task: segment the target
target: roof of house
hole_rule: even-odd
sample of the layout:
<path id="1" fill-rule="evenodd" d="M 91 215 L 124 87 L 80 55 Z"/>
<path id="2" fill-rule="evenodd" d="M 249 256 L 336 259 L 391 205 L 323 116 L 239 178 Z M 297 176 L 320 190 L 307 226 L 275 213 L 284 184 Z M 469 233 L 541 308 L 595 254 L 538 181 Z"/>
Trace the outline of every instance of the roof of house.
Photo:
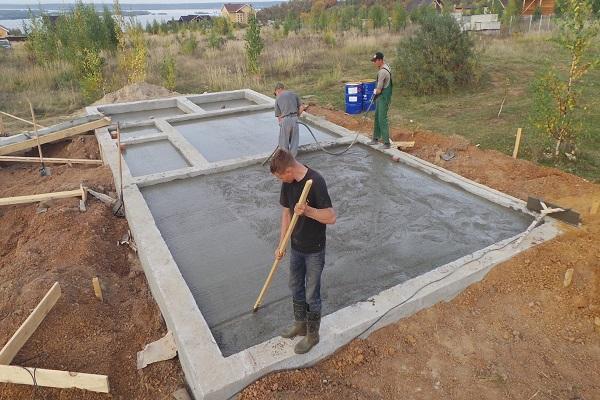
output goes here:
<path id="1" fill-rule="evenodd" d="M 235 13 L 240 11 L 244 6 L 249 6 L 248 4 L 242 3 L 225 3 L 224 6 L 227 11 L 231 13 Z"/>
<path id="2" fill-rule="evenodd" d="M 10 32 L 8 31 L 10 30 L 2 25 L 0 25 L 0 29 L 5 30 L 6 32 Z"/>

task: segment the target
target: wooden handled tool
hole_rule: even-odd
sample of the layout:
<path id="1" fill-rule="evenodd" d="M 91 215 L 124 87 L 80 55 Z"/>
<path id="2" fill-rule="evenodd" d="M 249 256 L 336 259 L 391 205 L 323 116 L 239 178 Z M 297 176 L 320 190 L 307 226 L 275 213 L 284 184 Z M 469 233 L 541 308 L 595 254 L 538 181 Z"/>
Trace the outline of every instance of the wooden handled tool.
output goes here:
<path id="1" fill-rule="evenodd" d="M 260 306 L 264 296 L 269 287 L 276 272 L 281 259 L 276 257 L 271 268 L 270 272 L 254 305 L 253 312 L 256 312 Z M 294 213 L 291 220 L 284 237 L 280 243 L 278 249 L 278 253 L 283 253 L 291 236 L 297 222 L 299 215 Z M 301 195 L 298 204 L 302 204 L 306 202 L 307 197 L 313 182 L 312 180 L 308 180 L 305 184 Z"/>

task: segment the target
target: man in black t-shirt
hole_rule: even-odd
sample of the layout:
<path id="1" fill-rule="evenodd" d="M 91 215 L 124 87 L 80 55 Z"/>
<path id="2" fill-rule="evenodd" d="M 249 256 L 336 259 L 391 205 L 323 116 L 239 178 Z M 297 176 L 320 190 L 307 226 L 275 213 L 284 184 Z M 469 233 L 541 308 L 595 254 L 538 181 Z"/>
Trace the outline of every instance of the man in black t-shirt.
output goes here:
<path id="1" fill-rule="evenodd" d="M 336 223 L 336 214 L 332 206 L 325 181 L 319 173 L 300 163 L 289 152 L 280 149 L 273 156 L 270 165 L 270 170 L 282 183 L 280 198 L 282 208 L 280 243 L 291 221 L 292 214 L 297 213 L 299 217 L 291 237 L 290 270 L 289 285 L 292 293 L 295 324 L 281 335 L 285 338 L 292 338 L 296 336 L 306 336 L 295 346 L 294 351 L 298 354 L 306 353 L 319 342 L 319 332 L 321 313 L 321 298 L 320 294 L 321 276 L 324 267 L 326 242 L 326 225 Z M 306 204 L 297 204 L 305 184 L 308 179 L 314 180 L 308 195 Z M 279 259 L 285 255 L 277 250 L 275 256 Z"/>

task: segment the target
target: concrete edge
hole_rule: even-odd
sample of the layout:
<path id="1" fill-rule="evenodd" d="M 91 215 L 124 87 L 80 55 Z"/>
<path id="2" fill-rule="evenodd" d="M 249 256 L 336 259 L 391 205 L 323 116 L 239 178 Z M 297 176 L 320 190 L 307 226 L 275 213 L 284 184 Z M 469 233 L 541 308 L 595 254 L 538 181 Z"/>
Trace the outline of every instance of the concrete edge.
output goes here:
<path id="1" fill-rule="evenodd" d="M 164 133 L 158 133 L 160 134 L 155 134 L 139 136 L 125 139 L 121 139 L 121 145 L 133 145 L 145 143 L 155 141 L 166 140 L 168 139 L 168 135 Z"/>
<path id="2" fill-rule="evenodd" d="M 156 121 L 157 128 L 167 135 L 170 142 L 184 158 L 189 165 L 193 167 L 205 167 L 209 165 L 208 160 L 197 150 L 189 142 L 181 133 L 170 124 L 163 119 L 161 119 Z"/>

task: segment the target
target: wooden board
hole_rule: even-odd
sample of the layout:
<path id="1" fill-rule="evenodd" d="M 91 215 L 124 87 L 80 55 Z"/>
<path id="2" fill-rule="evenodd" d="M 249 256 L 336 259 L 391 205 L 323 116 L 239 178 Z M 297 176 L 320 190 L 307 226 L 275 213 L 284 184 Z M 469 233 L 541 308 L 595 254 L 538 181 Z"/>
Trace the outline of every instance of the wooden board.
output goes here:
<path id="1" fill-rule="evenodd" d="M 109 118 L 103 118 L 98 120 L 86 123 L 42 136 L 39 137 L 40 144 L 45 144 L 60 140 L 110 125 L 111 122 Z M 0 147 L 0 155 L 5 155 L 30 149 L 37 146 L 37 139 L 31 139 L 16 143 L 15 143 Z"/>
<path id="2" fill-rule="evenodd" d="M 60 192 L 46 193 L 34 195 L 12 197 L 4 198 L 0 198 L 0 206 L 7 205 L 11 205 L 33 203 L 43 201 L 60 199 L 74 197 L 83 197 L 83 192 L 80 187 L 80 189 Z"/>
<path id="3" fill-rule="evenodd" d="M 102 160 L 86 159 L 79 159 L 57 158 L 48 158 L 44 157 L 44 163 L 51 163 L 74 164 L 80 164 L 99 165 L 103 164 Z M 0 156 L 0 161 L 9 162 L 23 162 L 40 163 L 40 157 L 30 157 L 8 156 Z"/>
<path id="4" fill-rule="evenodd" d="M 61 295 L 61 289 L 59 283 L 56 282 L 25 321 L 14 334 L 0 352 L 0 365 L 6 365 L 10 364 L 15 356 L 35 331 L 53 307 Z"/>
<path id="5" fill-rule="evenodd" d="M 17 384 L 34 385 L 45 387 L 62 388 L 76 388 L 96 392 L 105 393 L 109 393 L 109 385 L 107 376 L 66 371 L 53 370 L 16 366 L 0 365 L 0 382 Z M 36 378 L 34 383 L 32 375 Z"/>
<path id="6" fill-rule="evenodd" d="M 517 158 L 518 153 L 520 145 L 521 138 L 522 132 L 522 128 L 518 128 L 516 136 L 515 145 L 513 151 L 513 158 Z"/>

